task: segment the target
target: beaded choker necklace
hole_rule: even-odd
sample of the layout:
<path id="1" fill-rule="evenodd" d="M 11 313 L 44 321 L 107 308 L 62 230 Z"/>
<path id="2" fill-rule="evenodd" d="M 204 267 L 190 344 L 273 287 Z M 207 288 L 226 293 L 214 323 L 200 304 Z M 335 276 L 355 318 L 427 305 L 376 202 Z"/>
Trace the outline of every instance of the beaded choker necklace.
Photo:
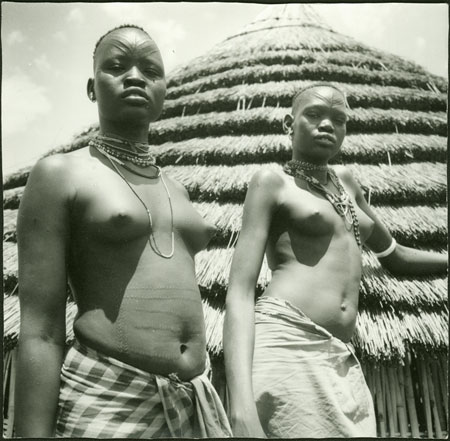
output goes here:
<path id="1" fill-rule="evenodd" d="M 295 167 L 297 169 L 309 171 L 328 171 L 328 165 L 319 165 L 306 162 L 299 160 L 297 160 L 293 159 L 289 161 L 289 163 L 291 167 Z"/>
<path id="2" fill-rule="evenodd" d="M 139 142 L 131 141 L 115 136 L 114 137 L 98 134 L 90 140 L 89 145 L 93 146 L 102 151 L 115 158 L 128 161 L 142 168 L 155 164 L 155 158 L 150 152 L 150 148 L 148 144 Z"/>
<path id="3" fill-rule="evenodd" d="M 115 147 L 111 150 L 115 153 L 108 152 L 104 147 L 104 140 L 98 138 L 105 138 L 99 134 L 98 136 L 90 140 L 88 145 L 95 148 L 104 156 L 109 160 L 112 166 L 120 177 L 123 179 L 133 193 L 145 208 L 149 222 L 149 235 L 148 240 L 151 247 L 156 254 L 165 259 L 170 259 L 174 254 L 174 221 L 173 210 L 170 193 L 163 176 L 159 167 L 153 163 L 149 164 L 156 168 L 157 171 L 156 176 L 147 176 L 136 171 L 126 166 L 119 158 Z M 142 199 L 134 189 L 116 165 L 119 164 L 129 171 L 145 178 L 154 179 L 160 177 L 168 197 L 171 217 L 171 250 L 169 254 L 165 254 L 160 250 L 153 232 L 153 221 L 150 210 Z M 115 137 L 113 141 L 117 141 Z M 144 164 L 139 166 L 144 167 Z M 134 163 L 136 162 L 129 160 Z"/>
<path id="4" fill-rule="evenodd" d="M 342 185 L 338 177 L 334 171 L 326 166 L 327 175 L 339 191 L 339 196 L 331 192 L 315 178 L 304 173 L 305 169 L 301 161 L 292 160 L 287 162 L 283 168 L 283 171 L 288 175 L 302 179 L 310 186 L 326 198 L 331 204 L 339 215 L 343 218 L 345 227 L 350 230 L 352 228 L 358 247 L 362 246 L 360 237 L 359 222 L 352 202 L 348 194 Z"/>

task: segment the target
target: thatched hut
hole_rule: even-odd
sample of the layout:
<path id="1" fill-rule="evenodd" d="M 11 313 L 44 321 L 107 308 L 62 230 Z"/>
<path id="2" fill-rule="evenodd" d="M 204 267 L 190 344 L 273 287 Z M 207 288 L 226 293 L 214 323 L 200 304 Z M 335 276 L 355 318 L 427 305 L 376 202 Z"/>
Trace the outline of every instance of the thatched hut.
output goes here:
<path id="1" fill-rule="evenodd" d="M 224 302 L 233 248 L 239 232 L 246 186 L 253 173 L 261 167 L 279 168 L 290 156 L 290 142 L 282 132 L 281 119 L 295 90 L 315 80 L 333 81 L 347 93 L 351 111 L 347 137 L 339 161 L 348 165 L 361 185 L 375 211 L 399 242 L 406 245 L 444 252 L 447 242 L 446 179 L 446 127 L 447 83 L 445 79 L 430 74 L 416 64 L 366 46 L 329 28 L 309 5 L 271 5 L 241 32 L 228 38 L 205 54 L 169 74 L 167 100 L 162 118 L 150 128 L 149 139 L 160 163 L 168 173 L 186 186 L 196 208 L 220 228 L 208 248 L 197 256 L 197 272 L 203 298 L 209 350 L 214 362 L 214 381 L 220 393 L 225 396 L 221 339 Z M 445 437 L 448 431 L 447 370 L 448 334 L 447 279 L 437 277 L 395 278 L 385 271 L 371 253 L 365 249 L 363 254 L 364 274 L 356 333 L 353 340 L 358 352 L 376 408 L 378 432 L 381 437 Z M 11 421 L 14 414 L 14 396 L 11 386 L 14 380 L 15 349 L 19 327 L 19 314 L 15 225 L 17 210 L 29 170 L 22 170 L 6 178 L 4 185 L 4 412 L 7 434 L 11 435 Z M 97 128 L 93 127 L 57 152 L 84 147 Z M 70 300 L 67 305 L 68 345 L 73 337 L 70 323 L 75 313 L 75 306 Z M 264 264 L 256 290 L 260 294 L 271 275 Z"/>

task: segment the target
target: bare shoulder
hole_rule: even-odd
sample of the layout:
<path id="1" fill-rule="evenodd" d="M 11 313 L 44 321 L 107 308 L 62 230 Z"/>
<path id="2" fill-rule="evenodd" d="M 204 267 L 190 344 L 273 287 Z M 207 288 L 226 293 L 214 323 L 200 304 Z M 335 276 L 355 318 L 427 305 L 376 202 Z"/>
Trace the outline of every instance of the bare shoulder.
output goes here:
<path id="1" fill-rule="evenodd" d="M 333 169 L 336 173 L 339 178 L 350 186 L 353 187 L 359 187 L 355 179 L 349 169 L 343 165 L 336 165 L 332 167 Z"/>
<path id="2" fill-rule="evenodd" d="M 246 200 L 246 204 L 249 205 L 257 204 L 272 209 L 282 204 L 282 190 L 286 184 L 285 177 L 276 171 L 268 168 L 262 168 L 255 173 L 250 180 L 247 191 Z"/>
<path id="3" fill-rule="evenodd" d="M 63 177 L 71 174 L 71 169 L 72 169 L 70 165 L 71 161 L 66 154 L 56 154 L 40 159 L 35 165 L 31 171 L 30 178 L 32 178 L 47 181 L 52 181 L 57 180 Z"/>
<path id="4" fill-rule="evenodd" d="M 359 184 L 353 176 L 348 168 L 342 165 L 332 166 L 337 175 L 344 184 L 346 184 L 347 188 L 350 188 L 355 197 L 357 202 L 360 202 L 364 197 L 363 192 Z"/>
<path id="5" fill-rule="evenodd" d="M 250 181 L 249 186 L 260 188 L 265 191 L 275 192 L 282 188 L 285 184 L 285 179 L 281 174 L 274 170 L 267 168 L 260 168 L 252 177 Z"/>
<path id="6" fill-rule="evenodd" d="M 75 187 L 74 182 L 75 172 L 80 164 L 76 164 L 79 160 L 68 154 L 55 154 L 39 160 L 32 169 L 27 184 L 27 189 L 29 193 L 33 189 L 36 197 L 40 191 L 43 196 L 63 194 L 69 195 Z"/>

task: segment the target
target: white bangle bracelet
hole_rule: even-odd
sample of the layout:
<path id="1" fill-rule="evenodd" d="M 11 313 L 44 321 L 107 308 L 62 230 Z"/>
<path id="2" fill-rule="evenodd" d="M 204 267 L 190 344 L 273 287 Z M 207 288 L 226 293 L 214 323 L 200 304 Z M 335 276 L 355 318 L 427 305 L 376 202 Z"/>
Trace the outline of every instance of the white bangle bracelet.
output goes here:
<path id="1" fill-rule="evenodd" d="M 376 253 L 378 252 L 374 252 L 375 256 L 378 258 L 382 258 L 387 256 L 391 254 L 394 250 L 397 244 L 394 238 L 392 238 L 392 241 L 389 247 L 383 251 Z"/>

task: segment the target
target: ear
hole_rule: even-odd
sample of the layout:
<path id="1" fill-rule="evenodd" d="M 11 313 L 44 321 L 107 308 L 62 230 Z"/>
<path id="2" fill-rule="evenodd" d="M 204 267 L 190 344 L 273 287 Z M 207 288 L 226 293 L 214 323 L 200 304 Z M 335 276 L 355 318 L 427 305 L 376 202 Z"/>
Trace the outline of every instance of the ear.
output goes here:
<path id="1" fill-rule="evenodd" d="M 290 114 L 286 114 L 283 119 L 283 124 L 282 122 L 284 132 L 289 135 L 292 134 L 293 128 L 292 128 L 294 117 Z"/>
<path id="2" fill-rule="evenodd" d="M 87 84 L 87 93 L 88 97 L 92 102 L 94 98 L 95 99 L 94 83 L 94 79 L 93 78 L 89 78 Z"/>

